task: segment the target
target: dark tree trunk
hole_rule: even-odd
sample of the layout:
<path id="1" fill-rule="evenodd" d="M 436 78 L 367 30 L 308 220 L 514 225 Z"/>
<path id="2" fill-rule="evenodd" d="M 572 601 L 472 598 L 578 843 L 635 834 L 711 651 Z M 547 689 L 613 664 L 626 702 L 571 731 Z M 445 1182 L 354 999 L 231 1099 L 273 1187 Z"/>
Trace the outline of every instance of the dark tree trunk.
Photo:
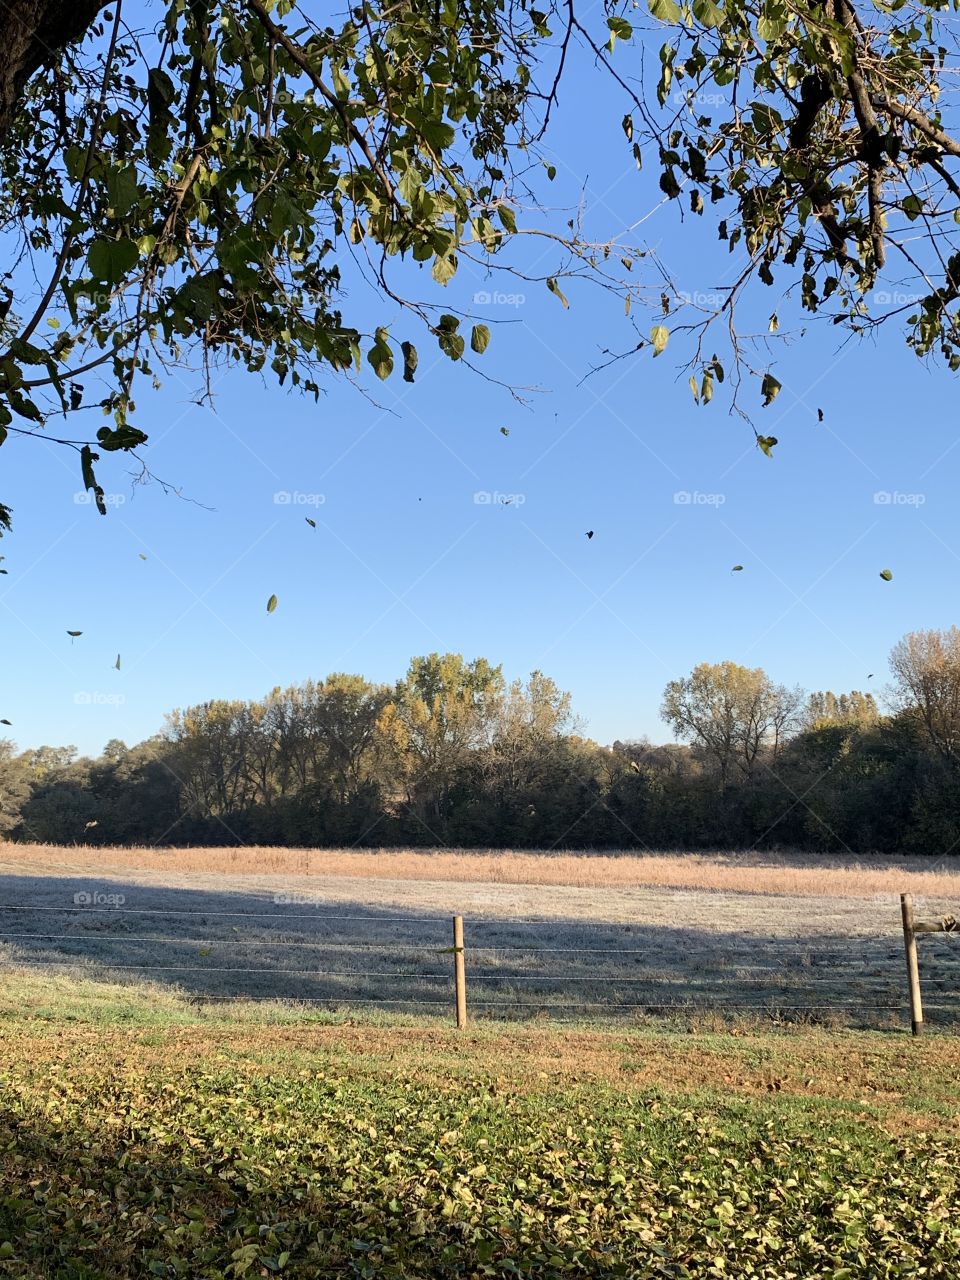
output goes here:
<path id="1" fill-rule="evenodd" d="M 30 77 L 42 68 L 54 66 L 64 48 L 79 37 L 91 26 L 99 11 L 106 6 L 107 0 L 6 0 L 0 6 L 0 140 L 7 134 L 16 116 L 26 84 Z"/>

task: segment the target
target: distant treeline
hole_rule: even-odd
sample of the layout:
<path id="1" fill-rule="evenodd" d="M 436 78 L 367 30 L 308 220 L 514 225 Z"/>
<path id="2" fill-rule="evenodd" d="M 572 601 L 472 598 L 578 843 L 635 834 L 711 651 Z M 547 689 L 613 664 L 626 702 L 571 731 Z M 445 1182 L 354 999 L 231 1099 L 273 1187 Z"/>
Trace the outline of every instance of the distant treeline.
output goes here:
<path id="1" fill-rule="evenodd" d="M 960 630 L 908 634 L 891 653 L 892 684 L 882 713 L 871 693 L 810 693 L 774 684 L 763 671 L 729 663 L 703 664 L 665 689 L 661 714 L 680 742 L 657 746 L 645 740 L 599 745 L 578 733 L 568 694 L 541 672 L 511 684 L 486 660 L 434 654 L 413 660 L 406 675 L 392 688 L 344 673 L 273 692 L 260 701 L 214 701 L 173 712 L 161 733 L 134 747 L 112 740 L 98 759 L 76 758 L 75 748 L 44 747 L 17 754 L 13 743 L 0 739 L 0 833 L 16 840 L 92 844 L 275 844 L 297 846 L 475 846 L 547 848 L 800 848 L 829 850 L 952 853 L 960 849 Z"/>

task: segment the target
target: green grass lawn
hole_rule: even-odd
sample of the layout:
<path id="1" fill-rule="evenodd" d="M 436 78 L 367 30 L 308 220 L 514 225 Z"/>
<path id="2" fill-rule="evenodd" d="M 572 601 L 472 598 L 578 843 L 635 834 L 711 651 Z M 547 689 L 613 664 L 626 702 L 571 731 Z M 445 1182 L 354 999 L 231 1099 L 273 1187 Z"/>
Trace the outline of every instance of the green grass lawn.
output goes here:
<path id="1" fill-rule="evenodd" d="M 461 1033 L 440 1022 L 398 1018 L 360 1021 L 345 1014 L 306 1018 L 280 1008 L 198 1012 L 168 993 L 8 976 L 0 982 L 0 1275 L 40 1277 L 383 1277 L 586 1276 L 669 1277 L 956 1276 L 960 1260 L 959 1039 L 931 1036 L 916 1043 L 903 1034 L 751 1029 L 722 1032 L 487 1025 Z"/>

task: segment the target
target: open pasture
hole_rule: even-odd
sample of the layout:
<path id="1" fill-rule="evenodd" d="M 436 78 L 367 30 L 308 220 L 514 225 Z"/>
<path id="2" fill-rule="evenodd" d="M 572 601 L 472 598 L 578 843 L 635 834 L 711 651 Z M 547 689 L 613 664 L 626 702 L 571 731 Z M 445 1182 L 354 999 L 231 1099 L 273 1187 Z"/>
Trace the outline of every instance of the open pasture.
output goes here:
<path id="1" fill-rule="evenodd" d="M 960 900 L 960 876 L 942 864 L 876 862 L 850 865 L 824 858 L 673 854 L 612 857 L 564 854 L 224 849 L 129 850 L 6 845 L 1 849 L 0 950 L 5 968 L 106 981 L 150 982 L 200 1002 L 257 999 L 446 1015 L 452 1007 L 451 915 L 464 916 L 469 1005 L 473 1017 L 655 1017 L 675 1014 L 875 1026 L 903 1026 L 906 998 L 898 892 L 911 890 L 921 917 L 955 914 Z M 922 941 L 921 967 L 928 1022 L 949 1027 L 960 1017 L 960 940 L 943 935 Z"/>

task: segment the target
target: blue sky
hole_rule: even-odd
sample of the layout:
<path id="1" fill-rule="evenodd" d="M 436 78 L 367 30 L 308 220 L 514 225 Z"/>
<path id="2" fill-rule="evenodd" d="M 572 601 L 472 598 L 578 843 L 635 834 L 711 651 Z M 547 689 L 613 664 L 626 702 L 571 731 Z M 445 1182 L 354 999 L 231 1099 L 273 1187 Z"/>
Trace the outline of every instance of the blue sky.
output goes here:
<path id="1" fill-rule="evenodd" d="M 113 499 L 107 519 L 74 499 L 81 487 L 74 457 L 54 447 L 7 440 L 0 496 L 15 508 L 14 533 L 2 542 L 0 711 L 20 747 L 67 742 L 93 754 L 112 736 L 134 742 L 160 729 L 164 711 L 206 699 L 257 696 L 272 688 L 341 669 L 392 682 L 414 654 L 449 649 L 502 662 L 509 678 L 541 668 L 571 692 L 587 733 L 598 740 L 668 734 L 657 714 L 664 684 L 702 660 L 734 659 L 810 689 L 882 686 L 889 648 L 906 630 L 953 624 L 960 567 L 956 497 L 957 433 L 951 374 L 916 361 L 895 330 L 840 348 L 837 329 L 814 325 L 801 337 L 789 305 L 776 307 L 790 339 L 768 356 L 784 388 L 772 409 L 761 411 L 756 387 L 744 391 L 757 428 L 780 439 L 773 460 L 763 457 L 721 388 L 709 408 L 695 407 L 680 368 L 685 347 L 676 339 L 654 363 L 648 352 L 581 381 L 604 347 L 624 350 L 636 340 L 618 301 L 587 285 L 570 284 L 568 312 L 540 285 L 482 277 L 465 266 L 446 292 L 452 304 L 467 307 L 478 290 L 523 294 L 523 301 L 479 303 L 473 309 L 494 331 L 483 367 L 507 382 L 541 387 L 522 408 L 504 390 L 437 356 L 414 327 L 353 280 L 349 305 L 421 346 L 417 383 L 361 381 L 378 403 L 331 377 L 319 405 L 238 373 L 217 380 L 214 410 L 193 405 L 194 379 L 140 392 L 136 423 L 151 434 L 150 467 L 202 507 L 150 487 L 131 489 L 128 459 L 105 459 L 99 476 Z M 655 246 L 682 290 L 708 293 L 730 280 L 731 261 L 709 225 L 681 222 L 675 205 L 660 209 L 655 163 L 637 175 L 618 128 L 623 107 L 578 65 L 559 114 L 554 142 L 558 179 L 545 193 L 564 219 L 583 189 L 588 231 L 599 240 L 641 222 L 626 238 Z M 747 321 L 764 329 L 779 292 L 758 297 Z M 477 493 L 520 496 L 509 504 L 474 501 Z M 419 292 L 440 295 L 425 276 Z"/>

